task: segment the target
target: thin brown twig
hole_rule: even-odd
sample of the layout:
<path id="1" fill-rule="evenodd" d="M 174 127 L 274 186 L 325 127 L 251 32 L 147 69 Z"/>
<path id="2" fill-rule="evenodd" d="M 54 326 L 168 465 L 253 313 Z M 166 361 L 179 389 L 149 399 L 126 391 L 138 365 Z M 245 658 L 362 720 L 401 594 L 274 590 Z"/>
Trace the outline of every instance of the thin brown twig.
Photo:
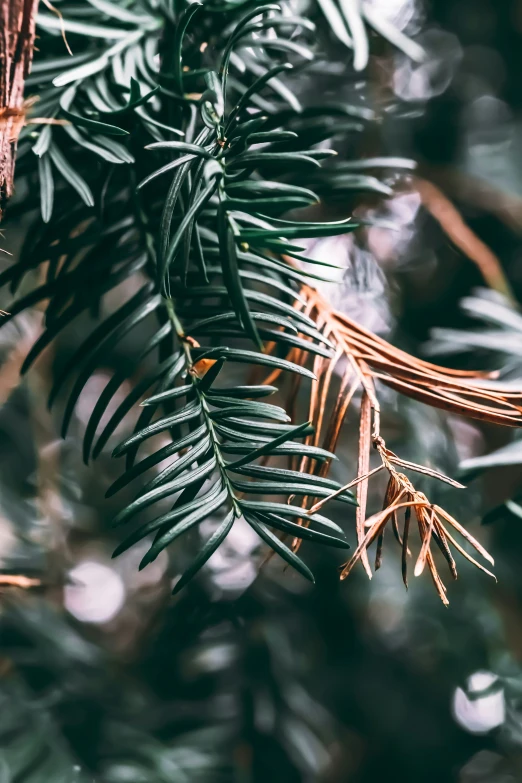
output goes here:
<path id="1" fill-rule="evenodd" d="M 6 586 L 13 587 L 17 587 L 23 589 L 28 589 L 32 587 L 36 587 L 41 585 L 41 579 L 32 578 L 22 575 L 18 575 L 0 574 L 0 587 Z"/>
<path id="2" fill-rule="evenodd" d="M 70 56 L 74 56 L 67 39 L 64 22 L 63 16 L 61 12 L 48 0 L 41 0 L 47 8 L 58 17 L 60 24 L 62 38 L 68 53 Z"/>
<path id="3" fill-rule="evenodd" d="M 499 260 L 489 247 L 477 236 L 465 222 L 457 209 L 439 187 L 425 179 L 414 178 L 413 183 L 422 200 L 423 205 L 437 221 L 450 239 L 461 251 L 465 255 L 477 265 L 487 285 L 503 294 L 511 301 L 515 301 L 514 297 Z"/>
<path id="4" fill-rule="evenodd" d="M 380 406 L 374 383 L 378 379 L 406 395 L 434 406 L 482 420 L 517 427 L 522 426 L 521 391 L 494 382 L 498 374 L 447 369 L 416 358 L 396 348 L 337 311 L 314 289 L 304 286 L 300 294 L 307 302 L 306 311 L 333 345 L 335 352 L 331 361 L 313 359 L 317 378 L 310 400 L 309 419 L 317 430 L 307 441 L 330 451 L 334 451 L 350 403 L 358 387 L 362 387 L 361 408 L 359 420 L 359 456 L 357 477 L 337 491 L 322 499 L 303 498 L 300 505 L 305 509 L 310 499 L 309 517 L 342 493 L 356 487 L 358 506 L 356 514 L 357 547 L 351 559 L 341 568 L 341 579 L 345 579 L 359 559 L 371 577 L 367 549 L 377 539 L 376 569 L 381 566 L 385 526 L 391 521 L 395 537 L 401 546 L 403 579 L 407 587 L 407 563 L 410 556 L 409 543 L 412 515 L 416 520 L 421 542 L 413 573 L 418 577 L 427 567 L 440 599 L 448 605 L 447 590 L 438 572 L 432 549 L 434 544 L 444 557 L 452 577 L 457 578 L 457 570 L 449 545 L 487 574 L 494 575 L 462 548 L 449 528 L 465 539 L 481 557 L 493 562 L 488 553 L 457 521 L 441 508 L 431 503 L 400 470 L 412 471 L 445 482 L 456 488 L 464 488 L 461 484 L 430 467 L 419 465 L 402 459 L 388 449 L 380 433 Z M 382 511 L 365 521 L 365 513 L 369 479 L 384 470 L 390 475 Z M 336 402 L 325 434 L 323 428 L 327 398 L 334 381 L 336 367 L 343 358 L 348 364 L 341 380 Z M 319 463 L 312 459 L 301 459 L 299 469 L 322 477 L 328 473 L 329 461 Z M 307 360 L 307 351 L 292 349 L 287 357 L 303 365 Z M 380 457 L 380 465 L 370 470 L 371 445 Z M 265 382 L 273 382 L 281 372 L 276 369 Z M 301 539 L 295 537 L 292 542 L 294 552 L 300 547 Z M 294 404 L 301 381 L 291 389 Z M 398 514 L 404 511 L 404 521 L 401 534 Z M 305 519 L 298 523 L 306 526 L 310 523 Z M 295 307 L 304 309 L 300 301 Z"/>
<path id="5" fill-rule="evenodd" d="M 24 83 L 32 61 L 35 32 L 35 22 L 38 0 L 4 0 L 0 5 L 0 217 L 6 201 L 11 195 L 13 190 L 14 164 L 17 140 L 25 118 L 23 103 Z"/>
<path id="6" fill-rule="evenodd" d="M 370 399 L 366 391 L 363 391 L 360 407 L 359 442 L 358 451 L 358 475 L 364 475 L 368 473 L 370 460 L 372 407 Z M 357 485 L 356 497 L 357 501 L 356 516 L 356 526 L 357 538 L 359 545 L 364 538 L 364 524 L 366 516 L 366 511 L 369 479 L 367 477 Z M 361 553 L 361 561 L 366 572 L 370 579 L 372 575 L 367 553 L 364 548 Z"/>

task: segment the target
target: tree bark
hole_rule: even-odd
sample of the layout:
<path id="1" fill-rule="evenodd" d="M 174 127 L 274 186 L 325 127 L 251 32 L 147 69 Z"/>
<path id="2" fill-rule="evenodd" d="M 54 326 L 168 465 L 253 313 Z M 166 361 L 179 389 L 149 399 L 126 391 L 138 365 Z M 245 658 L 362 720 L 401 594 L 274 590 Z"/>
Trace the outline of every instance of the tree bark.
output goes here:
<path id="1" fill-rule="evenodd" d="M 0 219 L 7 200 L 11 195 L 13 190 L 14 166 L 18 136 L 24 123 L 24 108 L 23 104 L 24 82 L 32 62 L 35 34 L 35 22 L 38 0 L 0 0 Z"/>

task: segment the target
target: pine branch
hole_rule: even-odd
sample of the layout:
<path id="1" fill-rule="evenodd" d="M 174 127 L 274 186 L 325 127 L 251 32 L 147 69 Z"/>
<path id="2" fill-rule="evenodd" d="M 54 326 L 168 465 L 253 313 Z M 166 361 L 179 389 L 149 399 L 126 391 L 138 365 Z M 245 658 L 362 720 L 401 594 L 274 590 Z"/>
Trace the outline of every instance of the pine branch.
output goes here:
<path id="1" fill-rule="evenodd" d="M 335 153 L 323 144 L 339 133 L 361 132 L 374 116 L 369 109 L 341 104 L 300 105 L 291 74 L 314 59 L 311 20 L 282 13 L 280 6 L 243 3 L 159 3 L 152 8 L 136 1 L 123 7 L 105 0 L 90 0 L 69 17 L 64 3 L 62 19 L 47 13 L 40 14 L 42 55 L 26 83 L 39 94 L 38 113 L 43 120 L 36 140 L 22 129 L 18 172 L 29 185 L 23 208 L 29 211 L 40 205 L 41 218 L 29 234 L 19 261 L 0 276 L 15 294 L 27 274 L 45 263 L 45 282 L 13 302 L 3 322 L 46 299 L 45 329 L 22 365 L 24 374 L 47 347 L 83 313 L 97 313 L 96 326 L 58 373 L 48 399 L 52 405 L 68 386 L 61 435 L 67 435 L 79 397 L 90 377 L 127 335 L 140 335 L 145 324 L 152 327 L 134 362 L 114 373 L 94 406 L 83 437 L 84 461 L 97 457 L 128 413 L 139 403 L 143 406 L 132 434 L 114 448 L 114 457 L 125 457 L 125 470 L 108 490 L 108 496 L 137 481 L 167 458 L 168 465 L 152 477 L 114 520 L 116 525 L 133 523 L 140 513 L 167 499 L 174 504 L 132 531 L 114 554 L 153 534 L 142 568 L 179 537 L 209 517 L 219 523 L 176 588 L 186 585 L 225 539 L 237 518 L 243 517 L 269 547 L 310 580 L 314 577 L 296 553 L 301 539 L 346 548 L 343 530 L 316 511 L 328 500 L 356 505 L 351 486 L 357 487 L 356 552 L 370 574 L 367 545 L 376 536 L 380 565 L 383 525 L 391 516 L 397 536 L 396 510 L 415 508 L 422 542 L 418 573 L 426 561 L 442 597 L 444 593 L 432 562 L 429 542 L 454 542 L 444 524 L 458 525 L 426 501 L 395 467 L 429 473 L 428 469 L 407 464 L 388 451 L 380 435 L 376 378 L 402 393 L 436 407 L 511 426 L 521 426 L 520 394 L 480 383 L 475 375 L 446 370 L 406 355 L 332 309 L 312 286 L 332 265 L 316 263 L 313 274 L 304 273 L 302 238 L 342 235 L 357 228 L 356 221 L 316 222 L 288 218 L 289 210 L 317 203 L 321 195 L 334 192 L 339 199 L 366 190 L 389 196 L 391 189 L 365 171 L 386 167 L 411 169 L 412 161 L 378 158 L 322 167 L 320 162 Z M 348 409 L 358 389 L 364 391 L 360 427 L 359 477 L 344 487 L 326 477 Z M 372 443 L 390 476 L 385 512 L 365 534 L 365 513 Z M 221 385 L 230 363 L 269 368 L 265 384 L 230 387 Z M 102 427 L 103 416 L 119 389 L 152 356 L 152 368 L 134 384 Z M 285 409 L 263 401 L 275 390 L 270 384 L 284 374 L 291 378 L 291 394 Z M 338 362 L 349 360 L 332 417 L 324 410 Z M 135 292 L 117 308 L 106 310 L 107 295 L 125 283 Z M 296 400 L 301 389 L 309 401 L 309 422 L 296 424 Z M 158 434 L 168 435 L 171 441 L 138 460 L 138 454 Z M 288 470 L 270 465 L 271 457 L 289 456 Z M 62 31 L 72 46 L 74 57 L 63 56 Z M 401 544 L 407 555 L 409 510 Z"/>

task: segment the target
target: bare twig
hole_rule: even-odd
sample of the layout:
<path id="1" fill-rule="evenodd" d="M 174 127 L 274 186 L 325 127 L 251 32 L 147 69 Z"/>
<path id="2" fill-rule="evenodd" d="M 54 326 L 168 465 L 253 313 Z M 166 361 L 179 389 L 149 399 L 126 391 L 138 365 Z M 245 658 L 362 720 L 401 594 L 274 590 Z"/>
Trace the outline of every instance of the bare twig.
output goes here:
<path id="1" fill-rule="evenodd" d="M 5 586 L 16 587 L 23 589 L 28 589 L 32 587 L 36 587 L 41 585 L 41 581 L 38 579 L 32 578 L 22 575 L 18 575 L 0 574 L 0 588 Z"/>
<path id="2" fill-rule="evenodd" d="M 499 260 L 489 247 L 478 237 L 464 221 L 460 213 L 443 192 L 436 185 L 423 179 L 415 178 L 414 185 L 420 196 L 424 206 L 439 223 L 446 234 L 455 245 L 471 260 L 477 265 L 485 281 L 492 289 L 496 290 L 514 302 L 514 297 Z"/>
<path id="3" fill-rule="evenodd" d="M 491 572 L 469 555 L 456 540 L 452 532 L 462 536 L 484 559 L 493 562 L 488 553 L 458 522 L 439 506 L 432 505 L 426 496 L 417 490 L 400 469 L 429 476 L 458 488 L 464 488 L 461 484 L 433 469 L 403 460 L 388 449 L 380 433 L 380 408 L 374 380 L 379 380 L 405 395 L 442 409 L 493 423 L 516 427 L 522 426 L 522 392 L 493 382 L 498 374 L 448 369 L 429 363 L 401 351 L 336 310 L 314 289 L 304 285 L 294 306 L 310 316 L 335 349 L 331 359 L 314 359 L 315 380 L 308 413 L 316 432 L 307 441 L 330 451 L 334 451 L 351 401 L 356 390 L 361 386 L 362 394 L 360 406 L 358 476 L 337 491 L 323 499 L 303 498 L 300 505 L 313 514 L 340 494 L 356 486 L 358 506 L 356 520 L 358 545 L 352 557 L 342 568 L 341 580 L 347 577 L 355 563 L 361 561 L 371 577 L 367 548 L 377 539 L 376 570 L 381 564 L 385 526 L 391 522 L 395 536 L 401 546 L 403 579 L 407 586 L 407 561 L 411 554 L 408 546 L 412 517 L 416 520 L 421 542 L 420 552 L 413 573 L 419 577 L 427 566 L 440 599 L 447 605 L 446 587 L 439 575 L 432 550 L 433 544 L 440 550 L 454 579 L 458 576 L 450 545 L 471 562 L 491 576 Z M 382 511 L 365 521 L 368 484 L 371 476 L 386 470 L 389 478 Z M 334 382 L 335 370 L 343 358 L 347 367 L 341 377 L 336 404 L 323 434 L 324 411 L 328 393 Z M 328 472 L 328 462 L 319 463 L 309 459 L 301 459 L 299 470 L 322 476 Z M 306 364 L 307 351 L 292 349 L 287 357 L 298 364 Z M 380 458 L 380 466 L 370 469 L 370 453 L 371 445 Z M 289 394 L 295 402 L 299 386 L 294 384 Z M 295 537 L 292 542 L 294 552 L 300 547 L 301 539 Z M 404 510 L 402 534 L 399 525 L 399 515 Z M 269 378 L 272 383 L 281 371 L 275 370 Z M 306 518 L 299 524 L 308 525 Z"/>
<path id="4" fill-rule="evenodd" d="M 18 136 L 23 125 L 25 116 L 23 102 L 24 82 L 30 68 L 33 54 L 35 31 L 35 19 L 38 0 L 0 0 L 0 218 L 6 201 L 13 191 L 14 161 Z"/>

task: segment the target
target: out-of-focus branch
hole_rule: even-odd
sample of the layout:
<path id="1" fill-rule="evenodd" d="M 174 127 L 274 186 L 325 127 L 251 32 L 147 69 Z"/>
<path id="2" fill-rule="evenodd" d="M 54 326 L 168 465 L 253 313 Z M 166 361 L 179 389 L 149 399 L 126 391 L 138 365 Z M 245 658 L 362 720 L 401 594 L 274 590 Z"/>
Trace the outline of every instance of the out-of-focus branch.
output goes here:
<path id="1" fill-rule="evenodd" d="M 471 229 L 464 221 L 460 213 L 439 187 L 428 181 L 420 178 L 414 178 L 414 186 L 420 196 L 424 206 L 439 223 L 446 234 L 455 245 L 471 260 L 476 264 L 488 286 L 514 301 L 514 297 L 499 260 L 491 250 Z"/>
<path id="2" fill-rule="evenodd" d="M 0 0 L 0 218 L 6 202 L 13 190 L 14 162 L 18 137 L 24 122 L 24 109 L 23 104 L 24 82 L 32 61 L 35 33 L 35 17 L 39 0 Z"/>
<path id="3" fill-rule="evenodd" d="M 0 588 L 5 586 L 12 587 L 18 587 L 24 589 L 39 586 L 41 583 L 39 579 L 32 578 L 22 575 L 0 574 Z"/>
<path id="4" fill-rule="evenodd" d="M 476 208 L 494 215 L 518 235 L 522 235 L 522 198 L 516 193 L 505 191 L 483 179 L 469 174 L 461 169 L 449 167 L 431 167 L 421 166 L 422 177 L 439 186 L 449 197 L 466 203 Z"/>

